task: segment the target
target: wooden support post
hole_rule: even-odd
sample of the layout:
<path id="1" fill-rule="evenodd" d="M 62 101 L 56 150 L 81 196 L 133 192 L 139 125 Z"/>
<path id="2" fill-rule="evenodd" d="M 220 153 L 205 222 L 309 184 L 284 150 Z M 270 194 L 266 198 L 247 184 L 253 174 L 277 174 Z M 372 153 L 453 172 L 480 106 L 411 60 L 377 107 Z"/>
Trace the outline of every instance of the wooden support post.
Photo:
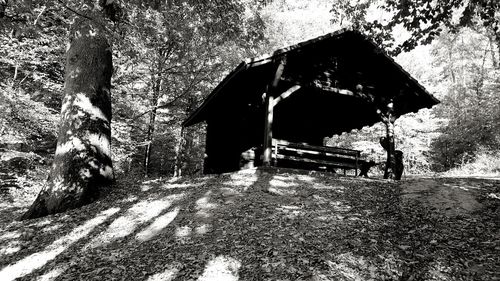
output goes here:
<path id="1" fill-rule="evenodd" d="M 394 114 L 394 105 L 392 99 L 387 102 L 385 113 L 381 109 L 376 110 L 385 126 L 386 130 L 386 136 L 380 140 L 382 147 L 387 151 L 387 156 L 384 174 L 384 179 L 393 179 L 394 177 L 395 164 L 394 153 L 395 149 L 394 134 L 394 125 L 396 118 Z"/>
<path id="2" fill-rule="evenodd" d="M 286 59 L 284 56 L 279 63 L 277 67 L 276 71 L 270 86 L 266 94 L 265 115 L 264 137 L 263 144 L 263 166 L 271 166 L 272 156 L 272 130 L 273 118 L 274 96 L 278 83 L 282 75 L 286 63 Z"/>
<path id="3" fill-rule="evenodd" d="M 386 149 L 387 153 L 386 165 L 384 173 L 384 179 L 393 179 L 394 175 L 395 160 L 394 157 L 395 146 L 394 137 L 394 121 L 393 121 L 389 119 L 389 122 L 385 123 L 386 129 L 387 151 Z"/>
<path id="4" fill-rule="evenodd" d="M 270 166 L 272 158 L 272 134 L 273 112 L 273 104 L 274 100 L 273 96 L 266 92 L 266 110 L 264 134 L 263 157 L 263 166 Z"/>
<path id="5" fill-rule="evenodd" d="M 356 160 L 355 167 L 356 165 L 355 170 L 355 177 L 359 176 L 358 175 L 358 168 L 359 164 L 360 152 L 357 152 L 356 154 L 356 158 L 355 162 Z"/>

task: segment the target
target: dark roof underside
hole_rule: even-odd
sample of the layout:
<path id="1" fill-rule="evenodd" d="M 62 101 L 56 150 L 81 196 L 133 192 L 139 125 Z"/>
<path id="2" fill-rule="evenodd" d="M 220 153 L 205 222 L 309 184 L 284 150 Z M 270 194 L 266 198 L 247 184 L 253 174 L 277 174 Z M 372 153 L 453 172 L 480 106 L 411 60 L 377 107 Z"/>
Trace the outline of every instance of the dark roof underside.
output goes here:
<path id="1" fill-rule="evenodd" d="M 372 125 L 380 121 L 375 109 L 389 98 L 394 98 L 395 114 L 398 116 L 424 108 L 430 108 L 440 102 L 430 94 L 414 79 L 396 63 L 364 36 L 355 31 L 339 31 L 277 51 L 271 56 L 250 60 L 243 62 L 221 82 L 198 109 L 184 122 L 183 126 L 189 126 L 222 114 L 230 118 L 231 114 L 245 111 L 249 106 L 262 104 L 262 96 L 274 75 L 277 63 L 282 57 L 286 56 L 285 69 L 277 90 L 278 95 L 295 85 L 301 85 L 301 89 L 276 106 L 274 128 L 275 136 L 291 140 L 301 140 L 300 134 L 311 137 L 330 136 Z M 329 90 L 333 88 L 356 92 L 356 85 L 363 85 L 363 91 L 375 96 L 375 102 L 369 102 L 359 97 L 339 94 Z M 249 111 L 247 118 L 253 118 L 259 123 L 262 118 L 262 112 L 258 110 Z"/>

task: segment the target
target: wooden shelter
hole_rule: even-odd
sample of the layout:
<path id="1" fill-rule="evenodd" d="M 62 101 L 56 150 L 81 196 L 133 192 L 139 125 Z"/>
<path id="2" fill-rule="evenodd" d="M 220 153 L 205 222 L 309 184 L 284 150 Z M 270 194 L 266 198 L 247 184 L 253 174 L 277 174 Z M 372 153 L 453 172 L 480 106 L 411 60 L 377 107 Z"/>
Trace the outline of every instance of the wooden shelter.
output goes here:
<path id="1" fill-rule="evenodd" d="M 375 124 L 382 120 L 377 109 L 386 108 L 390 102 L 394 105 L 392 114 L 396 118 L 404 114 L 435 105 L 440 102 L 430 94 L 414 79 L 370 40 L 359 32 L 350 30 L 341 30 L 286 48 L 277 50 L 273 54 L 244 61 L 235 68 L 213 91 L 205 100 L 202 105 L 185 120 L 182 126 L 190 126 L 205 120 L 207 124 L 205 173 L 218 173 L 239 170 L 244 164 L 245 160 L 254 161 L 256 165 L 269 165 L 272 159 L 271 150 L 273 138 L 295 143 L 305 143 L 316 146 L 323 146 L 323 138 Z"/>

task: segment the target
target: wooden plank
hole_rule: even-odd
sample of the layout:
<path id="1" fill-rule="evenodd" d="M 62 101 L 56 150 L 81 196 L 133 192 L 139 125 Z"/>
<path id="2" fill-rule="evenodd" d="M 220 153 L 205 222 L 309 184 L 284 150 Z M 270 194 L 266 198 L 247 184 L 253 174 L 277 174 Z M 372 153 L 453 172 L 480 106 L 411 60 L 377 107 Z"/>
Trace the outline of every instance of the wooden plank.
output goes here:
<path id="1" fill-rule="evenodd" d="M 297 143 L 276 139 L 272 139 L 273 157 L 276 161 L 281 160 L 290 161 L 308 164 L 306 163 L 344 169 L 344 175 L 347 169 L 355 169 L 355 176 L 358 176 L 359 160 L 361 151 L 349 149 L 319 146 Z"/>
<path id="2" fill-rule="evenodd" d="M 299 149 L 292 147 L 290 147 L 278 146 L 278 151 L 290 152 L 300 154 L 306 154 L 310 156 L 323 157 L 331 157 L 329 158 L 335 157 L 339 158 L 353 160 L 351 161 L 356 162 L 357 158 L 355 155 L 347 155 L 340 153 L 335 153 L 319 151 L 307 150 L 303 149 Z"/>
<path id="3" fill-rule="evenodd" d="M 350 164 L 345 162 L 341 162 L 322 160 L 312 159 L 293 156 L 285 155 L 278 154 L 278 159 L 293 161 L 298 162 L 302 162 L 316 164 L 324 165 L 341 168 L 349 168 L 353 169 L 357 168 L 355 164 Z"/>
<path id="4" fill-rule="evenodd" d="M 355 156 L 361 152 L 358 150 L 354 150 L 350 149 L 340 148 L 324 146 L 317 146 L 306 144 L 288 142 L 288 141 L 276 139 L 273 139 L 273 143 L 274 143 L 290 147 L 306 149 L 307 150 L 316 150 L 320 151 L 336 153 Z"/>
<path id="5" fill-rule="evenodd" d="M 278 103 L 287 98 L 294 93 L 300 89 L 302 87 L 299 85 L 294 85 L 289 89 L 281 94 L 280 96 L 276 98 L 274 102 L 273 107 L 277 105 Z"/>

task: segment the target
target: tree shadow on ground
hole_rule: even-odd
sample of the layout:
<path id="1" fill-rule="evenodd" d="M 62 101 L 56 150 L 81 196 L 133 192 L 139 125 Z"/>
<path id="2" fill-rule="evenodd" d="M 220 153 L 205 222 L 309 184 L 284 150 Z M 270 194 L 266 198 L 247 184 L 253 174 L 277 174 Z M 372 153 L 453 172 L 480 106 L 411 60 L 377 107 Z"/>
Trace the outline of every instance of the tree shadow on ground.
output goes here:
<path id="1" fill-rule="evenodd" d="M 36 253 L 45 253 L 46 262 L 19 275 L 20 280 L 33 280 L 43 277 L 49 280 L 83 279 L 88 280 L 126 279 L 131 280 L 251 280 L 281 279 L 286 280 L 378 280 L 382 279 L 419 280 L 438 279 L 443 280 L 466 279 L 491 280 L 498 277 L 498 225 L 499 213 L 479 211 L 451 217 L 416 200 L 407 200 L 401 197 L 405 192 L 403 185 L 388 181 L 345 177 L 324 173 L 308 173 L 290 169 L 268 170 L 259 169 L 227 174 L 189 179 L 144 181 L 136 185 L 122 184 L 101 200 L 88 206 L 62 214 L 22 223 L 12 223 L 0 232 L 0 247 L 21 239 L 25 245 L 18 251 L 7 255 L 0 265 L 0 275 Z M 435 185 L 456 184 L 456 182 L 438 179 Z"/>

